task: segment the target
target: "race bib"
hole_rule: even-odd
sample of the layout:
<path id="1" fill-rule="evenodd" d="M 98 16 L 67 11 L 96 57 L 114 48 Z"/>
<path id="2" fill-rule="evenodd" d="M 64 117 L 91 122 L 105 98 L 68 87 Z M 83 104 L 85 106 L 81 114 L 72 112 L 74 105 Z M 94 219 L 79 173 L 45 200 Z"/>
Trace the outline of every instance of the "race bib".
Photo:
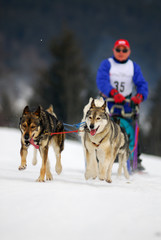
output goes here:
<path id="1" fill-rule="evenodd" d="M 110 77 L 110 82 L 113 87 L 117 89 L 119 93 L 126 97 L 132 93 L 133 85 L 133 84 L 134 66 L 132 61 L 130 59 L 125 63 L 121 64 L 114 61 L 113 58 L 110 58 L 108 59 L 111 64 L 110 73 L 109 71 Z"/>

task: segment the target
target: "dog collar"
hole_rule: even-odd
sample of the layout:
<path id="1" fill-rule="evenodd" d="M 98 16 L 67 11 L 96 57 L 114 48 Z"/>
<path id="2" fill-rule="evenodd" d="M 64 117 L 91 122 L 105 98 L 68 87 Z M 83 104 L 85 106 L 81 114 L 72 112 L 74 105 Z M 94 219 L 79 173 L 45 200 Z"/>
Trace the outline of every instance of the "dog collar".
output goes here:
<path id="1" fill-rule="evenodd" d="M 99 147 L 99 146 L 101 143 L 102 141 L 101 139 L 101 142 L 99 142 L 99 144 L 97 144 L 93 142 L 92 143 L 95 147 Z"/>
<path id="2" fill-rule="evenodd" d="M 104 137 L 104 138 L 102 138 L 98 144 L 97 144 L 93 142 L 92 143 L 95 147 L 99 147 L 102 142 L 105 138 L 108 134 L 108 132 Z"/>
<path id="3" fill-rule="evenodd" d="M 99 147 L 102 142 L 106 136 L 102 139 L 101 140 L 98 144 L 97 144 L 93 142 L 91 143 L 97 147 Z"/>

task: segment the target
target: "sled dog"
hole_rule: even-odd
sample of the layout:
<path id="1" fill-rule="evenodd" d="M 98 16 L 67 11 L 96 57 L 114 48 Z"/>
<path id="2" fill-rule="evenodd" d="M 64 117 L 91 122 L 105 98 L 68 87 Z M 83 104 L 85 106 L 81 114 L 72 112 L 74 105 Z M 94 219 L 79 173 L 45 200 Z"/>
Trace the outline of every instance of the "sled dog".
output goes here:
<path id="1" fill-rule="evenodd" d="M 27 105 L 23 111 L 22 116 L 20 119 L 21 141 L 21 148 L 20 152 L 21 158 L 21 165 L 19 166 L 19 170 L 25 169 L 27 165 L 26 160 L 28 149 L 31 143 L 32 143 L 39 148 L 40 153 L 42 160 L 42 164 L 39 177 L 36 181 L 43 182 L 46 174 L 46 180 L 53 180 L 52 175 L 50 171 L 50 168 L 48 156 L 48 150 L 50 145 L 52 145 L 56 156 L 56 162 L 55 169 L 58 175 L 62 172 L 61 157 L 61 152 L 63 151 L 64 147 L 65 134 L 61 134 L 51 135 L 51 133 L 56 132 L 63 132 L 64 128 L 63 124 L 58 120 L 56 114 L 54 113 L 52 105 L 46 110 L 43 109 L 42 106 L 38 106 L 37 111 L 31 111 Z M 36 162 L 33 163 L 36 164 Z M 34 154 L 35 156 L 35 151 Z"/>
<path id="2" fill-rule="evenodd" d="M 35 147 L 33 150 L 33 155 L 32 164 L 35 165 L 37 164 L 37 150 Z M 57 119 L 57 117 L 53 110 L 53 106 L 51 104 L 48 109 L 45 110 L 52 115 L 54 115 Z"/>
<path id="3" fill-rule="evenodd" d="M 110 119 L 109 113 L 106 101 L 103 100 L 103 98 L 93 100 L 95 99 L 90 98 L 89 103 L 85 107 L 83 111 L 84 115 L 82 121 L 85 121 L 85 126 L 83 127 L 84 131 L 81 134 L 81 138 L 86 158 L 86 165 L 85 178 L 87 179 L 91 178 L 95 179 L 98 176 L 100 180 L 105 180 L 110 183 L 112 182 L 111 178 L 112 168 L 114 162 L 117 156 L 119 160 L 118 174 L 120 177 L 123 167 L 125 177 L 129 179 L 129 175 L 127 169 L 127 160 L 129 156 L 129 144 L 128 137 L 124 129 L 121 128 L 118 123 Z"/>

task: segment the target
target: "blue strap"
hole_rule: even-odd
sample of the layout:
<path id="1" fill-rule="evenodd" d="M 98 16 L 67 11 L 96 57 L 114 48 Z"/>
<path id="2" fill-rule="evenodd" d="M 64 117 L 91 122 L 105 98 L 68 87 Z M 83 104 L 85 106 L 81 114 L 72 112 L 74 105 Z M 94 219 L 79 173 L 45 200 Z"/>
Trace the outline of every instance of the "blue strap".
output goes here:
<path id="1" fill-rule="evenodd" d="M 129 174 L 131 174 L 131 170 L 130 161 L 130 156 L 127 161 L 127 167 Z"/>
<path id="2" fill-rule="evenodd" d="M 71 125 L 69 124 L 64 123 L 63 122 L 64 126 L 68 126 L 73 127 L 80 128 L 80 127 L 85 125 L 85 122 L 79 122 L 81 123 Z"/>
<path id="3" fill-rule="evenodd" d="M 66 131 L 71 131 L 71 129 L 66 127 L 67 126 L 74 128 L 74 126 L 77 130 L 78 129 L 86 124 L 84 123 L 86 122 L 79 122 L 81 123 L 70 125 L 72 124 L 63 123 L 65 127 L 64 127 Z M 74 134 L 78 134 L 79 133 L 73 132 Z"/>
<path id="4" fill-rule="evenodd" d="M 66 127 L 64 129 L 67 131 L 71 131 L 71 129 Z M 79 133 L 75 132 L 73 132 L 71 133 L 77 135 Z"/>

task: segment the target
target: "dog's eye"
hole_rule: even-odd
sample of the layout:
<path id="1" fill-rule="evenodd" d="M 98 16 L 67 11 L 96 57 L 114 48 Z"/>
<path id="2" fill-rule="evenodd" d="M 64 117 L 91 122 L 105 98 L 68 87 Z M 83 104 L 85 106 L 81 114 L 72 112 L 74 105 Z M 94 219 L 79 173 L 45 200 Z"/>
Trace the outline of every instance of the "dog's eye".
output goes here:
<path id="1" fill-rule="evenodd" d="M 27 124 L 25 123 L 21 125 L 23 126 L 21 127 L 26 128 L 27 126 Z"/>
<path id="2" fill-rule="evenodd" d="M 98 117 L 97 116 L 97 120 L 100 120 L 102 118 Z"/>
<path id="3" fill-rule="evenodd" d="M 92 119 L 91 115 L 90 117 L 89 115 L 89 119 Z"/>
<path id="4" fill-rule="evenodd" d="M 31 129 L 34 129 L 36 127 L 33 125 L 32 124 Z"/>

